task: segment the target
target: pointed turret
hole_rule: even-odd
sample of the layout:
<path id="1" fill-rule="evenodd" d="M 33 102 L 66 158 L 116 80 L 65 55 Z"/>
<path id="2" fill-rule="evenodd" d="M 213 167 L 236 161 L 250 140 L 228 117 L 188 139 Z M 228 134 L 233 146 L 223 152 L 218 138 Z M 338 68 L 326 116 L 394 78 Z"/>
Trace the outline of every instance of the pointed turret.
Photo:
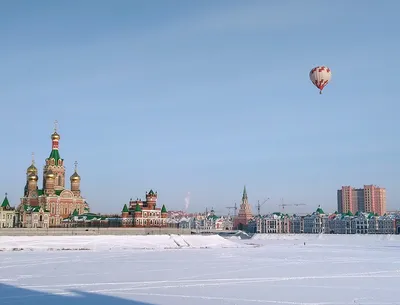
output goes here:
<path id="1" fill-rule="evenodd" d="M 134 214 L 133 212 L 133 217 L 132 222 L 133 220 L 133 225 L 135 225 L 135 221 L 141 218 L 142 216 L 142 209 L 138 202 L 135 207 Z"/>
<path id="2" fill-rule="evenodd" d="M 9 201 L 7 197 L 7 193 L 5 193 L 5 197 L 1 205 L 2 208 L 6 209 L 10 208 L 10 206 Z"/>
<path id="3" fill-rule="evenodd" d="M 161 211 L 161 218 L 167 218 L 168 215 L 167 210 L 165 206 L 166 205 L 163 205 Z"/>
<path id="4" fill-rule="evenodd" d="M 124 227 L 128 226 L 129 210 L 127 204 L 124 204 L 122 211 L 122 215 L 121 215 L 123 220 L 122 221 L 122 226 Z"/>
<path id="5" fill-rule="evenodd" d="M 242 199 L 242 201 L 247 200 L 248 200 L 247 191 L 246 190 L 246 186 L 244 186 L 243 194 Z"/>
<path id="6" fill-rule="evenodd" d="M 142 212 L 142 210 L 138 202 L 135 207 L 135 212 Z"/>

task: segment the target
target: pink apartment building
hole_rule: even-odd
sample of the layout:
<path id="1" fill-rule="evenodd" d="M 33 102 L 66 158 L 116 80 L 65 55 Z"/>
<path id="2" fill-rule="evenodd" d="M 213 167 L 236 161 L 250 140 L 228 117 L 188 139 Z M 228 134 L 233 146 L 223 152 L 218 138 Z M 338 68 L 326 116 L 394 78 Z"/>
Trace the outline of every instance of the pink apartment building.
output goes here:
<path id="1" fill-rule="evenodd" d="M 350 212 L 354 214 L 357 212 L 361 212 L 372 213 L 380 215 L 384 215 L 386 212 L 386 190 L 387 189 L 372 185 L 366 185 L 362 188 L 357 189 L 350 186 L 343 186 L 337 193 L 338 213 L 346 213 Z"/>

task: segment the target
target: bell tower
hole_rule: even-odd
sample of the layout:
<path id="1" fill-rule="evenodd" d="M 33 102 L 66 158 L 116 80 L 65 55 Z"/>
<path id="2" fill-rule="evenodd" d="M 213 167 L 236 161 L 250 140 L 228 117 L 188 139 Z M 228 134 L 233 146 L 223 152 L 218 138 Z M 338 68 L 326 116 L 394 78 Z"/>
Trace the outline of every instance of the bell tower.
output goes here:
<path id="1" fill-rule="evenodd" d="M 248 197 L 247 193 L 246 186 L 244 186 L 242 198 L 242 202 L 240 206 L 239 212 L 237 217 L 234 218 L 234 227 L 237 228 L 242 229 L 239 227 L 246 226 L 248 225 L 249 220 L 253 217 L 252 213 L 251 206 L 248 201 Z"/>
<path id="2" fill-rule="evenodd" d="M 55 121 L 54 126 L 54 131 L 51 136 L 52 142 L 52 149 L 49 157 L 45 161 L 46 163 L 44 167 L 43 174 L 44 177 L 43 182 L 43 188 L 46 188 L 46 180 L 47 176 L 51 177 L 51 184 L 55 191 L 60 190 L 65 190 L 65 173 L 64 160 L 60 157 L 59 148 L 59 144 L 60 136 L 57 132 L 58 127 L 58 123 L 59 122 Z M 48 171 L 52 174 L 47 175 Z"/>

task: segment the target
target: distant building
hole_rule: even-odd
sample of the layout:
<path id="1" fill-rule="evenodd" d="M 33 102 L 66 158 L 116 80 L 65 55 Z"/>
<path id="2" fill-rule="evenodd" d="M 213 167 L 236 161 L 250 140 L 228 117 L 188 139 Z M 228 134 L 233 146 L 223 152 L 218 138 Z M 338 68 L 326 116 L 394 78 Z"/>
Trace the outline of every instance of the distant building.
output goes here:
<path id="1" fill-rule="evenodd" d="M 329 218 L 327 214 L 322 210 L 321 206 L 318 206 L 317 210 L 313 213 L 305 216 L 303 221 L 304 221 L 303 227 L 304 229 L 304 233 L 315 233 L 313 234 L 327 233 L 328 225 L 328 220 Z"/>
<path id="2" fill-rule="evenodd" d="M 232 230 L 232 224 L 233 226 L 232 220 L 230 216 L 217 216 L 215 213 L 214 209 L 211 209 L 211 211 L 202 217 L 197 217 L 196 225 L 195 229 L 206 230 Z"/>
<path id="3" fill-rule="evenodd" d="M 130 226 L 137 227 L 164 227 L 168 225 L 166 221 L 168 213 L 164 204 L 161 208 L 156 208 L 158 193 L 151 190 L 148 192 L 146 192 L 146 200 L 142 201 L 141 199 L 133 200 L 131 199 L 128 206 L 125 204 L 122 211 L 122 226 L 126 227 Z"/>
<path id="4" fill-rule="evenodd" d="M 15 224 L 16 218 L 16 212 L 14 208 L 10 206 L 10 205 L 9 201 L 7 197 L 7 192 L 3 201 L 1 205 L 0 206 L 0 229 L 3 228 L 13 228 Z"/>
<path id="5" fill-rule="evenodd" d="M 400 220 L 398 217 L 395 221 L 396 234 L 400 234 Z"/>
<path id="6" fill-rule="evenodd" d="M 85 200 L 81 195 L 80 184 L 81 178 L 77 172 L 77 164 L 75 161 L 75 172 L 70 176 L 71 188 L 69 191 L 65 186 L 66 176 L 64 161 L 60 156 L 59 149 L 59 144 L 60 136 L 57 132 L 57 124 L 51 137 L 52 141 L 52 149 L 50 155 L 45 161 L 45 165 L 43 169 L 43 188 L 38 188 L 38 171 L 35 165 L 35 161 L 32 155 L 32 163 L 28 168 L 26 174 L 26 183 L 23 196 L 20 204 L 17 208 L 18 215 L 17 226 L 22 227 L 48 227 L 46 226 L 54 227 L 61 226 L 64 219 L 70 217 L 74 212 L 80 214 L 89 212 L 89 207 Z M 38 220 L 36 221 L 36 215 Z"/>
<path id="7" fill-rule="evenodd" d="M 240 206 L 238 215 L 234 219 L 233 228 L 236 229 L 242 229 L 248 226 L 249 221 L 253 219 L 253 217 L 251 207 L 248 201 L 247 190 L 246 192 L 246 187 L 244 186 L 242 201 Z"/>
<path id="8" fill-rule="evenodd" d="M 256 233 L 289 233 L 290 231 L 290 219 L 289 215 L 278 212 L 269 215 L 261 216 L 256 216 L 255 220 L 256 224 Z"/>
<path id="9" fill-rule="evenodd" d="M 337 196 L 338 212 L 341 214 L 350 212 L 354 215 L 358 212 L 372 213 L 380 215 L 384 215 L 386 212 L 386 189 L 372 185 L 364 185 L 364 188 L 360 189 L 357 189 L 350 186 L 344 186 L 339 190 L 337 192 Z"/>
<path id="10" fill-rule="evenodd" d="M 23 225 L 24 228 L 49 228 L 49 222 L 50 216 L 49 218 L 50 213 L 41 206 L 37 206 L 23 205 L 22 208 L 24 210 L 19 209 L 19 214 L 20 220 Z"/>

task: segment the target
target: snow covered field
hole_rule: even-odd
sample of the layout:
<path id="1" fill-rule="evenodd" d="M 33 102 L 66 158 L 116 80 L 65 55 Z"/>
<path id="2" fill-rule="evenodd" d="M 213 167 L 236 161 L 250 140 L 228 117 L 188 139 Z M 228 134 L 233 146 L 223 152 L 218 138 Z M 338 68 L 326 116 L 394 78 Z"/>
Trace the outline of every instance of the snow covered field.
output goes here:
<path id="1" fill-rule="evenodd" d="M 224 304 L 231 305 L 266 304 L 311 305 L 400 305 L 399 281 L 400 275 L 400 236 L 293 235 L 257 235 L 249 240 L 224 239 L 218 236 L 116 236 L 0 237 L 0 289 L 0 304 L 83 305 L 155 305 L 159 304 L 180 305 L 209 305 Z M 86 249 L 80 251 L 70 249 Z"/>

